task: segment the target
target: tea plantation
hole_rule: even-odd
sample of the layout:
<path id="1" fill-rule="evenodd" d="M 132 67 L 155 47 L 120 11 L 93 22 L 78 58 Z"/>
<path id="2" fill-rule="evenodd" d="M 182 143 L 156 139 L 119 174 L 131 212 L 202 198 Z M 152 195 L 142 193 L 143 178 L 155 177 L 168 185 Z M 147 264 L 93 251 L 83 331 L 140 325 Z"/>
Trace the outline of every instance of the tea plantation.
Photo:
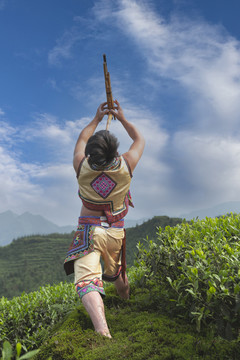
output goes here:
<path id="1" fill-rule="evenodd" d="M 74 236 L 74 232 L 70 234 L 53 234 L 41 236 L 29 236 L 17 239 L 8 245 L 0 248 L 0 295 L 9 298 L 20 295 L 23 291 L 28 292 L 37 290 L 41 286 L 47 284 L 51 285 L 66 281 L 73 282 L 73 276 L 66 276 L 63 267 L 63 262 L 68 248 Z M 152 239 L 156 238 L 156 227 L 159 226 L 175 225 L 183 220 L 176 218 L 170 218 L 166 216 L 159 216 L 147 221 L 143 224 L 126 230 L 127 240 L 127 262 L 128 266 L 133 266 L 135 254 L 138 252 L 136 246 L 138 242 L 143 240 L 148 234 Z"/>
<path id="2" fill-rule="evenodd" d="M 2 297 L 0 305 L 0 347 L 6 346 L 3 352 L 3 360 L 19 358 L 20 354 L 14 355 L 17 343 L 22 343 L 22 353 L 36 349 L 40 349 L 33 359 L 41 360 L 118 359 L 160 359 L 164 360 L 177 359 L 186 360 L 194 359 L 239 360 L 240 348 L 240 238 L 240 215 L 231 215 L 225 217 L 187 222 L 171 227 L 159 228 L 155 238 L 151 238 L 138 245 L 138 258 L 134 266 L 128 270 L 131 287 L 131 299 L 125 302 L 118 297 L 112 285 L 106 285 L 106 296 L 105 301 L 106 315 L 113 339 L 103 337 L 95 333 L 89 317 L 75 295 L 74 286 L 69 283 L 60 283 L 54 286 L 46 286 L 33 293 L 23 294 L 10 300 Z M 7 358 L 6 351 L 8 344 L 6 340 L 11 344 L 13 356 Z"/>

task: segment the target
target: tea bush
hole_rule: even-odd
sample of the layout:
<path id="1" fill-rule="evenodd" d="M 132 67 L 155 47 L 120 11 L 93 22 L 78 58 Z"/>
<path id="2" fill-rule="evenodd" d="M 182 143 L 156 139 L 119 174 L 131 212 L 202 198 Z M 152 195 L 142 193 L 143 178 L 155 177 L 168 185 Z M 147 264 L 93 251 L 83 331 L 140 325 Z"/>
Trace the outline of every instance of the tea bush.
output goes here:
<path id="1" fill-rule="evenodd" d="M 198 332 L 202 325 L 212 324 L 219 335 L 228 339 L 236 338 L 240 327 L 240 215 L 232 215 L 216 218 L 207 218 L 203 220 L 193 220 L 189 223 L 185 222 L 175 227 L 167 226 L 164 231 L 159 226 L 157 240 L 148 242 L 147 248 L 142 244 L 138 244 L 138 268 L 145 270 L 142 282 L 151 287 L 154 282 L 160 285 L 167 293 L 170 299 L 175 302 L 177 312 L 182 316 L 195 321 Z"/>
<path id="2" fill-rule="evenodd" d="M 16 346 L 16 355 L 15 359 L 18 360 L 32 359 L 39 351 L 40 350 L 33 350 L 21 356 L 22 345 L 19 343 L 17 343 Z M 3 343 L 2 356 L 0 359 L 1 360 L 12 360 L 13 352 L 13 350 L 11 344 L 7 341 L 6 341 Z M 50 360 L 51 360 L 51 358 L 47 359 Z"/>
<path id="3" fill-rule="evenodd" d="M 107 319 L 113 339 L 109 339 L 101 336 L 95 332 L 91 321 L 82 304 L 80 305 L 73 286 L 67 283 L 53 286 L 47 286 L 34 293 L 28 295 L 24 294 L 20 297 L 9 301 L 2 299 L 0 316 L 1 320 L 1 339 L 11 339 L 12 347 L 4 340 L 2 351 L 3 360 L 31 358 L 34 353 L 30 352 L 20 356 L 20 345 L 17 341 L 26 344 L 23 350 L 40 348 L 40 352 L 33 359 L 46 360 L 56 359 L 61 360 L 119 359 L 119 358 L 144 360 L 149 359 L 160 359 L 165 360 L 174 359 L 185 360 L 189 359 L 230 360 L 239 360 L 240 342 L 236 341 L 226 341 L 207 331 L 198 335 L 193 325 L 182 319 L 176 319 L 173 313 L 168 317 L 164 307 L 169 303 L 168 293 L 154 285 L 148 289 L 140 286 L 145 269 L 140 267 L 129 269 L 128 274 L 131 281 L 131 295 L 130 300 L 126 301 L 120 298 L 111 284 L 106 287 L 106 296 L 104 300 Z"/>
<path id="4" fill-rule="evenodd" d="M 77 307 L 60 325 L 55 327 L 41 346 L 39 351 L 34 360 L 45 360 L 50 357 L 54 360 L 117 360 L 121 359 L 142 360 L 150 359 L 157 360 L 239 360 L 240 346 L 238 341 L 228 341 L 215 336 L 207 331 L 199 335 L 193 325 L 181 319 L 166 315 L 162 309 L 157 310 L 153 307 L 155 299 L 149 297 L 149 290 L 132 286 L 130 300 L 121 300 L 112 285 L 106 289 L 106 298 L 104 299 L 106 316 L 112 339 L 107 338 L 96 333 L 89 317 L 82 304 Z"/>
<path id="5" fill-rule="evenodd" d="M 35 349 L 39 346 L 45 336 L 49 331 L 67 312 L 72 310 L 78 299 L 73 285 L 68 283 L 59 283 L 58 285 L 52 286 L 48 285 L 44 287 L 40 287 L 39 291 L 37 291 L 27 294 L 23 293 L 20 297 L 16 297 L 10 300 L 3 297 L 0 300 L 0 348 L 2 348 L 4 341 L 8 341 L 15 346 L 19 342 L 21 343 L 23 348 L 25 351 Z"/>

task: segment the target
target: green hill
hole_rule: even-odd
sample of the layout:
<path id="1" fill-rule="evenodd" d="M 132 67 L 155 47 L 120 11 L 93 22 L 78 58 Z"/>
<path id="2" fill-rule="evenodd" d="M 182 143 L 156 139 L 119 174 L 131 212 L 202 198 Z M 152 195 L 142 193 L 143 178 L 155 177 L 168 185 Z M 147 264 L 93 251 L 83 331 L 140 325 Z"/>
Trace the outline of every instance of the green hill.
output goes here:
<path id="1" fill-rule="evenodd" d="M 20 295 L 23 291 L 28 292 L 33 291 L 39 288 L 39 286 L 46 284 L 54 284 L 64 280 L 72 281 L 72 276 L 66 278 L 63 267 L 63 260 L 70 242 L 74 234 L 50 234 L 52 235 L 38 236 L 32 236 L 20 238 L 14 241 L 9 245 L 0 248 L 0 297 L 3 296 L 9 298 Z"/>
<path id="2" fill-rule="evenodd" d="M 13 241 L 11 244 L 0 248 L 0 295 L 9 298 L 20 295 L 23 291 L 28 292 L 36 290 L 41 286 L 47 284 L 55 284 L 64 281 L 73 281 L 73 275 L 66 277 L 63 267 L 63 263 L 66 252 L 72 240 L 74 232 L 70 234 L 56 234 L 32 236 L 23 237 Z M 148 236 L 153 240 L 156 235 L 156 229 L 159 225 L 163 228 L 168 225 L 175 225 L 181 221 L 181 219 L 175 219 L 164 216 L 159 216 L 147 221 L 143 224 L 126 230 L 127 242 L 127 263 L 129 268 L 134 262 L 134 258 L 137 251 L 136 246 L 139 241 L 143 241 Z"/>
<path id="3" fill-rule="evenodd" d="M 140 247 L 137 264 L 129 269 L 128 276 L 131 287 L 131 295 L 128 301 L 121 300 L 117 295 L 113 285 L 105 285 L 106 295 L 104 301 L 107 320 L 113 339 L 104 338 L 95 332 L 89 317 L 78 299 L 73 284 L 69 283 L 41 287 L 38 291 L 16 297 L 10 300 L 3 297 L 0 300 L 0 348 L 10 346 L 16 349 L 16 343 L 20 342 L 24 351 L 41 348 L 34 360 L 109 360 L 125 359 L 180 360 L 238 360 L 240 352 L 239 326 L 240 322 L 240 286 L 239 282 L 240 264 L 239 232 L 240 228 L 240 215 L 231 215 L 224 217 L 184 222 L 174 227 L 166 227 L 164 231 L 160 228 L 156 239 Z M 137 238 L 144 236 L 142 232 L 135 234 Z"/>

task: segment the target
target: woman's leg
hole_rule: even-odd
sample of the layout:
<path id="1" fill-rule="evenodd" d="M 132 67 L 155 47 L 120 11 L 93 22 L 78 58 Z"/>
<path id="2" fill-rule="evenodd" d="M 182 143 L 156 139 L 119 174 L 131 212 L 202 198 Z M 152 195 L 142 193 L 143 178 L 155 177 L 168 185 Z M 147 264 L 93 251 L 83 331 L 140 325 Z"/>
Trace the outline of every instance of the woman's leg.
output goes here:
<path id="1" fill-rule="evenodd" d="M 114 283 L 115 286 L 120 297 L 126 300 L 129 299 L 130 286 L 129 285 L 127 276 L 125 273 L 125 283 L 123 280 L 122 273 L 120 273 L 119 277 L 117 279 Z"/>
<path id="2" fill-rule="evenodd" d="M 94 326 L 96 332 L 100 333 L 100 334 L 108 337 L 111 338 L 111 335 L 106 321 L 104 307 L 103 301 L 101 295 L 96 291 L 92 291 L 82 297 L 82 302 L 90 317 Z"/>
<path id="3" fill-rule="evenodd" d="M 74 266 L 75 278 L 75 282 L 76 290 L 83 304 L 91 319 L 93 324 L 96 331 L 101 334 L 111 338 L 111 335 L 109 331 L 105 316 L 104 306 L 102 298 L 100 294 L 105 294 L 101 278 L 102 278 L 102 270 L 100 262 L 100 252 L 98 249 L 98 242 L 101 241 L 105 234 L 100 228 L 96 227 L 94 233 L 94 251 L 83 257 L 74 261 Z"/>

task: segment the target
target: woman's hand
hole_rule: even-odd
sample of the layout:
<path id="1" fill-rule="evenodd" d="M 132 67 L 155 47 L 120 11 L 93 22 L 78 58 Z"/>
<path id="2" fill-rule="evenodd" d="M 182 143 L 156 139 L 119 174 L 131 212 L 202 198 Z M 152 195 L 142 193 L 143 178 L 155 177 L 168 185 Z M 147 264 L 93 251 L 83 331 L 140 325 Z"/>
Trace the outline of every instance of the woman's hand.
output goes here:
<path id="1" fill-rule="evenodd" d="M 101 103 L 98 108 L 96 113 L 95 117 L 99 123 L 102 120 L 105 115 L 109 113 L 109 109 L 107 107 L 106 109 L 107 102 L 103 102 L 105 103 Z"/>
<path id="2" fill-rule="evenodd" d="M 123 110 L 120 105 L 118 101 L 116 100 L 114 100 L 114 103 L 117 105 L 113 108 L 115 109 L 111 109 L 110 112 L 113 116 L 115 116 L 118 120 L 122 122 L 122 121 L 126 120 L 125 116 L 124 115 Z"/>

